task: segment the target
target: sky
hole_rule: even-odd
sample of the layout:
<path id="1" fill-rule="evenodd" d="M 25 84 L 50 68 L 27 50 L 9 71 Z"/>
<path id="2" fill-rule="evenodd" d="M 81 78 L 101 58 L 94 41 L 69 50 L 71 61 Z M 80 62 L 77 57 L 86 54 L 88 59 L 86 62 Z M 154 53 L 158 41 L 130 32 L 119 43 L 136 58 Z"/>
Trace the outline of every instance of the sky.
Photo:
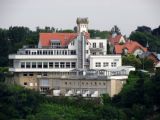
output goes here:
<path id="1" fill-rule="evenodd" d="M 150 27 L 153 29 L 160 25 L 160 0 L 0 0 L 0 28 L 9 28 L 9 26 L 24 26 L 28 27 L 33 30 L 35 30 L 37 26 L 43 27 L 48 26 L 57 28 L 61 29 L 73 29 L 76 24 L 76 17 L 88 17 L 89 21 L 89 29 L 110 30 L 115 24 L 119 27 L 123 35 L 129 35 L 131 31 L 133 31 L 139 26 L 145 25 Z"/>

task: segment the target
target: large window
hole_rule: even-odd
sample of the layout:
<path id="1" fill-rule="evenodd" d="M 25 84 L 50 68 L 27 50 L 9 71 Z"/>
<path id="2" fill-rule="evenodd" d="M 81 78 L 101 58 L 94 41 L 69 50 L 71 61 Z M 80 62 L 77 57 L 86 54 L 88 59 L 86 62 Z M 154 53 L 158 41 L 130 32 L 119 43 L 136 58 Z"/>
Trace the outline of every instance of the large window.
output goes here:
<path id="1" fill-rule="evenodd" d="M 49 68 L 53 68 L 53 62 L 49 62 Z"/>
<path id="2" fill-rule="evenodd" d="M 96 62 L 96 66 L 95 64 L 96 67 L 101 67 L 101 63 L 100 62 Z"/>
<path id="3" fill-rule="evenodd" d="M 26 62 L 26 68 L 30 68 L 30 62 Z"/>
<path id="4" fill-rule="evenodd" d="M 25 68 L 25 62 L 21 62 L 21 68 Z"/>
<path id="5" fill-rule="evenodd" d="M 74 41 L 72 41 L 71 44 L 72 45 L 74 46 Z"/>
<path id="6" fill-rule="evenodd" d="M 59 62 L 55 62 L 55 68 L 59 68 Z"/>
<path id="7" fill-rule="evenodd" d="M 47 62 L 43 62 L 43 68 L 48 68 L 48 63 Z"/>
<path id="8" fill-rule="evenodd" d="M 37 64 L 38 68 L 42 68 L 42 62 L 38 62 Z"/>
<path id="9" fill-rule="evenodd" d="M 47 50 L 43 50 L 43 55 L 47 55 Z"/>
<path id="10" fill-rule="evenodd" d="M 76 68 L 76 62 L 72 62 L 71 65 L 72 68 Z"/>
<path id="11" fill-rule="evenodd" d="M 60 68 L 64 68 L 65 64 L 64 62 L 60 62 Z"/>
<path id="12" fill-rule="evenodd" d="M 71 55 L 76 55 L 76 50 L 71 50 Z"/>
<path id="13" fill-rule="evenodd" d="M 66 62 L 66 68 L 70 68 L 70 62 Z"/>
<path id="14" fill-rule="evenodd" d="M 99 44 L 99 48 L 103 48 L 103 43 L 101 41 Z"/>
<path id="15" fill-rule="evenodd" d="M 93 43 L 93 48 L 96 48 L 96 43 Z"/>
<path id="16" fill-rule="evenodd" d="M 60 48 L 60 42 L 52 42 L 52 45 L 51 43 L 52 48 Z"/>
<path id="17" fill-rule="evenodd" d="M 40 86 L 49 86 L 49 80 L 47 80 L 43 79 L 45 80 L 40 80 Z"/>
<path id="18" fill-rule="evenodd" d="M 42 51 L 41 50 L 37 50 L 37 55 L 41 55 L 42 53 Z"/>
<path id="19" fill-rule="evenodd" d="M 104 62 L 103 65 L 103 67 L 108 67 L 109 63 L 108 62 Z"/>
<path id="20" fill-rule="evenodd" d="M 36 62 L 32 62 L 32 68 L 36 68 Z"/>
<path id="21" fill-rule="evenodd" d="M 116 65 L 116 62 L 112 62 L 111 65 L 112 67 L 116 67 L 117 63 Z"/>

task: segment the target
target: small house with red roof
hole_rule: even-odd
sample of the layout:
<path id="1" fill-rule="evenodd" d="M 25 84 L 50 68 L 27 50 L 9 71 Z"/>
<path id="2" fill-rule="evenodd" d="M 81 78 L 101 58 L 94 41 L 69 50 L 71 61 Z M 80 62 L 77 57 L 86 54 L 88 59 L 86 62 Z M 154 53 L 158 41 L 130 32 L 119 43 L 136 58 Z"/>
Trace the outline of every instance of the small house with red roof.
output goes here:
<path id="1" fill-rule="evenodd" d="M 144 47 L 136 41 L 128 40 L 123 36 L 121 35 L 117 35 L 115 36 L 111 36 L 113 37 L 109 38 L 110 52 L 114 54 L 134 54 L 136 56 L 141 54 L 147 51 L 147 48 Z"/>
<path id="2" fill-rule="evenodd" d="M 124 37 L 120 34 L 121 35 L 114 34 L 112 35 L 111 36 L 108 40 L 109 48 L 110 53 L 114 54 L 114 49 L 115 45 L 120 44 L 124 44 L 126 41 Z"/>
<path id="3" fill-rule="evenodd" d="M 136 41 L 128 40 L 127 42 L 121 45 L 122 44 L 117 44 L 114 46 L 114 50 L 115 54 L 134 54 L 136 56 L 141 54 L 147 51 L 147 48 L 146 48 L 141 45 Z"/>
<path id="4" fill-rule="evenodd" d="M 110 37 L 108 41 L 109 41 L 109 44 L 115 46 L 113 45 L 120 44 L 124 44 L 126 42 L 124 37 L 121 35 L 118 35 Z"/>

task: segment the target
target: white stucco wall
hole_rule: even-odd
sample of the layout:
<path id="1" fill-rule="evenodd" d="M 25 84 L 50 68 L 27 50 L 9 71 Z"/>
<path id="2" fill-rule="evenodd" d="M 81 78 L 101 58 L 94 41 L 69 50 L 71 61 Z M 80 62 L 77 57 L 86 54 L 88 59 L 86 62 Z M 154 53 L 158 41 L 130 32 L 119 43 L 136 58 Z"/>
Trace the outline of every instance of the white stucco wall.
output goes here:
<path id="1" fill-rule="evenodd" d="M 108 55 L 104 56 L 90 56 L 90 69 L 114 69 L 118 67 L 122 66 L 122 62 L 121 55 Z M 100 62 L 101 63 L 101 67 L 96 67 L 96 62 Z M 108 66 L 106 67 L 103 66 L 104 61 L 105 62 L 108 62 Z M 114 67 L 111 66 L 112 61 L 113 62 L 116 62 L 116 66 Z"/>
<path id="2" fill-rule="evenodd" d="M 100 48 L 100 43 L 103 43 L 103 52 L 105 56 L 107 52 L 107 39 L 88 39 L 88 40 L 90 44 L 89 48 L 93 48 L 93 43 L 96 43 L 96 48 Z"/>
<path id="3" fill-rule="evenodd" d="M 136 49 L 133 54 L 136 55 L 134 56 L 140 55 L 144 52 L 143 51 L 142 49 Z"/>

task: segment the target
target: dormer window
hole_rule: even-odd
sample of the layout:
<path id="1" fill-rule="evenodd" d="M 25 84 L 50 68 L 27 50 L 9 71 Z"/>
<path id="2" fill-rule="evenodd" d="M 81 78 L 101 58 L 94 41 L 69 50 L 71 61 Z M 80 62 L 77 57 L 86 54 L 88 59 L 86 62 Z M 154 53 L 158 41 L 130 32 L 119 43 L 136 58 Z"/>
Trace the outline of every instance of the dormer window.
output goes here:
<path id="1" fill-rule="evenodd" d="M 51 40 L 51 47 L 54 48 L 60 48 L 61 44 L 60 45 L 60 40 Z"/>
<path id="2" fill-rule="evenodd" d="M 72 40 L 71 45 L 74 46 L 74 41 L 73 42 Z"/>

